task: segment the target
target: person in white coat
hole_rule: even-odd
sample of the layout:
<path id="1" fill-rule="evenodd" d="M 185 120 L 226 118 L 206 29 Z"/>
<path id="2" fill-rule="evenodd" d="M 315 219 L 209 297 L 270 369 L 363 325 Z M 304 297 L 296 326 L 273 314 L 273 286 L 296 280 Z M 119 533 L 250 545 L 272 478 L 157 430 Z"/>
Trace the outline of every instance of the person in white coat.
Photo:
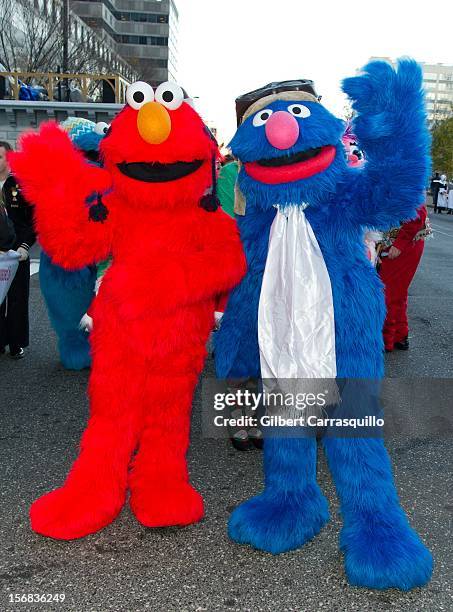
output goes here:
<path id="1" fill-rule="evenodd" d="M 447 208 L 448 209 L 447 214 L 453 214 L 453 179 L 451 179 L 448 184 Z"/>
<path id="2" fill-rule="evenodd" d="M 448 188 L 448 184 L 446 175 L 442 174 L 440 178 L 440 185 L 437 203 L 437 208 L 439 213 L 441 213 L 443 209 L 447 209 Z"/>

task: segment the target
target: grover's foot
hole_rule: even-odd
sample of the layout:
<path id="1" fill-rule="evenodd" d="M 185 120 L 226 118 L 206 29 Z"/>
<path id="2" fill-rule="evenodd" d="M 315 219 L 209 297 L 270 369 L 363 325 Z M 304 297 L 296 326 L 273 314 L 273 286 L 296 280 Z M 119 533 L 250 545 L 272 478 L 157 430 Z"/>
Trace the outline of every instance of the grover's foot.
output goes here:
<path id="1" fill-rule="evenodd" d="M 236 508 L 230 517 L 228 531 L 230 538 L 239 543 L 249 544 L 258 549 L 277 554 L 301 547 L 318 534 L 329 518 L 328 506 L 327 501 L 316 484 L 305 487 L 304 491 L 292 492 L 286 492 L 268 489 L 261 494 L 245 502 Z"/>
<path id="2" fill-rule="evenodd" d="M 340 545 L 345 557 L 345 570 L 349 581 L 351 585 L 378 589 L 397 588 L 405 591 L 426 584 L 431 578 L 433 567 L 433 561 L 431 553 L 422 542 L 416 532 L 410 527 L 405 518 L 395 517 L 391 512 L 385 516 L 374 513 L 367 522 L 360 518 L 357 522 L 349 521 L 348 525 L 343 528 L 340 539 Z"/>
<path id="3" fill-rule="evenodd" d="M 64 486 L 38 498 L 30 508 L 31 527 L 35 532 L 45 536 L 57 539 L 69 540 L 83 537 L 89 534 L 94 533 L 111 523 L 119 513 L 124 503 L 125 493 L 120 493 L 117 487 L 102 491 L 93 488 L 82 490 L 71 486 Z"/>
<path id="4" fill-rule="evenodd" d="M 172 488 L 160 486 L 156 482 L 153 486 L 149 485 L 148 489 L 136 489 L 131 491 L 130 506 L 138 521 L 147 527 L 184 526 L 200 521 L 204 515 L 204 508 L 202 496 L 190 485 L 185 483 L 176 485 Z"/>

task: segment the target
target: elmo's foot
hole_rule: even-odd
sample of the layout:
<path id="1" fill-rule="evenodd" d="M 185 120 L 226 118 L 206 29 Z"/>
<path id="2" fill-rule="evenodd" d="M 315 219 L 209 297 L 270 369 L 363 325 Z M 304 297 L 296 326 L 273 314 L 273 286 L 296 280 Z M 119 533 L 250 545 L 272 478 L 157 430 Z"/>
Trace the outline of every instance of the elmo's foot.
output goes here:
<path id="1" fill-rule="evenodd" d="M 61 487 L 37 499 L 30 508 L 31 527 L 35 532 L 45 536 L 57 539 L 69 540 L 83 537 L 89 534 L 94 533 L 111 523 L 119 513 L 124 503 L 125 493 L 119 494 L 118 489 L 113 487 L 108 491 L 101 491 L 93 489 L 84 491 L 70 487 Z"/>
<path id="2" fill-rule="evenodd" d="M 201 496 L 190 484 L 180 484 L 175 488 L 161 487 L 155 484 L 152 488 L 141 490 L 136 489 L 131 492 L 130 505 L 133 512 L 139 522 L 148 527 L 162 527 L 166 526 L 187 525 L 200 521 L 204 515 L 203 501 Z"/>

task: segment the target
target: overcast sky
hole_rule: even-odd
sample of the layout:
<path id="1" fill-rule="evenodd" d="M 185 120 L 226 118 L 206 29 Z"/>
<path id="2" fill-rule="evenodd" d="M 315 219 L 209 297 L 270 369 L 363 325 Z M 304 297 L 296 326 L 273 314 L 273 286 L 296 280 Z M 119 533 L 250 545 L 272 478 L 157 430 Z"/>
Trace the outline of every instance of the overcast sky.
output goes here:
<path id="1" fill-rule="evenodd" d="M 408 54 L 421 62 L 453 64 L 453 0 L 420 1 L 384 0 L 349 2 L 317 0 L 176 0 L 180 14 L 179 31 L 179 81 L 193 96 L 199 96 L 198 108 L 204 117 L 217 125 L 223 138 L 228 140 L 234 134 L 235 126 L 234 100 L 236 96 L 273 81 L 300 78 L 313 78 L 325 105 L 334 112 L 341 115 L 345 102 L 340 90 L 340 82 L 343 77 L 351 75 L 372 56 L 397 57 Z"/>

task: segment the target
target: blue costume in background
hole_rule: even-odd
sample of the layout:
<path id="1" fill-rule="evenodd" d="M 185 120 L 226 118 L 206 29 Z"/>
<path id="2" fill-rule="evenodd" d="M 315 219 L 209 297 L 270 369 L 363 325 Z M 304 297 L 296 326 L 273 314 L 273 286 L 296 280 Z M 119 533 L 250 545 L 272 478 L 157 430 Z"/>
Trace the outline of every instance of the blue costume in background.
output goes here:
<path id="1" fill-rule="evenodd" d="M 232 153 L 242 164 L 237 184 L 246 200 L 245 215 L 237 218 L 248 262 L 248 274 L 230 296 L 220 331 L 216 335 L 215 354 L 217 374 L 221 378 L 260 377 L 260 354 L 258 342 L 258 305 L 267 255 L 270 229 L 276 213 L 275 205 L 304 205 L 306 217 L 315 234 L 330 277 L 335 321 L 336 373 L 338 378 L 379 380 L 384 374 L 382 331 L 385 309 L 382 285 L 364 253 L 363 232 L 365 227 L 382 229 L 398 226 L 403 219 L 413 218 L 421 202 L 429 170 L 429 138 L 426 126 L 420 67 L 412 60 L 400 60 L 397 72 L 386 62 L 370 62 L 360 75 L 343 81 L 343 89 L 351 98 L 355 112 L 354 131 L 367 155 L 367 163 L 360 169 L 348 168 L 341 138 L 345 126 L 316 101 L 301 97 L 302 108 L 295 113 L 294 98 L 285 101 L 283 94 L 243 121 L 231 143 Z M 380 589 L 394 587 L 405 590 L 424 584 L 430 579 L 433 564 L 431 554 L 411 527 L 399 503 L 388 455 L 381 438 L 336 437 L 335 430 L 326 431 L 323 444 L 339 497 L 343 522 L 340 545 L 344 554 L 346 574 L 351 584 Z M 232 539 L 275 554 L 300 547 L 317 534 L 329 518 L 327 502 L 316 481 L 316 439 L 307 436 L 298 438 L 266 438 L 264 446 L 265 489 L 262 493 L 239 506 L 230 517 L 229 534 Z M 323 170 L 301 180 L 273 183 L 253 179 L 251 169 L 257 163 L 266 169 L 285 154 L 287 164 L 315 156 L 328 145 L 335 145 L 334 160 Z M 298 140 L 286 150 L 272 146 L 266 135 L 266 121 L 277 111 L 294 114 L 300 127 Z"/>
<path id="2" fill-rule="evenodd" d="M 78 270 L 68 271 L 53 263 L 47 254 L 42 250 L 40 260 L 40 285 L 45 301 L 52 326 L 58 336 L 58 349 L 63 366 L 68 369 L 78 370 L 89 367 L 91 363 L 89 335 L 85 330 L 80 328 L 80 322 L 93 300 L 96 280 L 96 265 L 90 266 Z M 67 131 L 75 146 L 87 156 L 87 163 L 97 163 L 97 156 L 99 145 L 108 127 L 105 123 L 95 123 L 84 118 L 70 117 L 60 126 Z"/>

